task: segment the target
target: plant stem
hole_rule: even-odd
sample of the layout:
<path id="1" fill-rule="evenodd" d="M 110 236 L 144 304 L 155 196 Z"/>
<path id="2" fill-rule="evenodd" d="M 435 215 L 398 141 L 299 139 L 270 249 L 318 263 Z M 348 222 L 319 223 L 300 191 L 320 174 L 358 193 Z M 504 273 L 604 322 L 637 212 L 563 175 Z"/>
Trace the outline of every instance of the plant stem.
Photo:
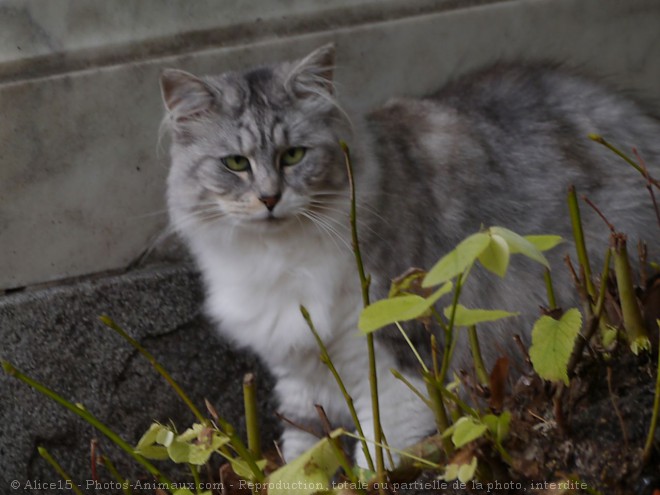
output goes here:
<path id="1" fill-rule="evenodd" d="M 41 457 L 47 461 L 54 469 L 62 479 L 65 483 L 65 487 L 70 489 L 77 495 L 84 495 L 76 483 L 74 483 L 70 476 L 61 466 L 50 454 L 45 447 L 38 447 L 38 451 Z"/>
<path id="2" fill-rule="evenodd" d="M 633 167 L 636 170 L 646 179 L 652 184 L 656 187 L 660 188 L 660 183 L 656 180 L 652 178 L 646 173 L 642 167 L 620 150 L 616 147 L 607 141 L 601 136 L 596 134 L 589 134 L 589 138 L 598 143 L 603 145 L 612 151 Z"/>
<path id="3" fill-rule="evenodd" d="M 105 467 L 110 473 L 117 483 L 119 483 L 122 488 L 122 492 L 126 495 L 132 495 L 131 485 L 121 475 L 114 465 L 106 455 L 101 456 L 101 461 Z"/>
<path id="4" fill-rule="evenodd" d="M 447 375 L 451 358 L 451 352 L 453 348 L 453 333 L 456 310 L 462 287 L 463 272 L 457 276 L 455 289 L 452 304 L 449 322 L 445 334 L 445 342 L 443 356 L 440 373 L 439 383 L 443 384 L 446 383 Z"/>
<path id="5" fill-rule="evenodd" d="M 245 461 L 252 474 L 256 482 L 262 482 L 265 478 L 265 474 L 257 464 L 255 456 L 247 448 L 236 432 L 232 425 L 222 418 L 216 415 L 214 418 L 218 424 L 222 432 L 229 437 L 229 443 L 239 456 L 239 458 Z M 221 453 L 229 460 L 233 458 L 224 449 L 220 449 Z"/>
<path id="6" fill-rule="evenodd" d="M 395 322 L 395 324 L 415 356 L 424 372 L 428 372 L 429 370 L 411 341 L 403 328 L 399 322 Z"/>
<path id="7" fill-rule="evenodd" d="M 544 279 L 546 287 L 546 290 L 548 298 L 549 309 L 552 310 L 557 308 L 556 299 L 550 269 L 546 268 L 544 271 Z"/>
<path id="8" fill-rule="evenodd" d="M 341 144 L 345 159 L 345 164 L 347 169 L 350 191 L 350 218 L 352 242 L 353 249 L 360 279 L 362 292 L 363 306 L 366 307 L 370 304 L 369 295 L 370 278 L 365 273 L 363 262 L 358 241 L 356 203 L 356 194 L 353 171 L 352 164 L 348 147 L 346 143 L 342 141 Z"/>
<path id="9" fill-rule="evenodd" d="M 462 410 L 464 414 L 469 415 L 476 418 L 480 417 L 478 412 L 473 408 L 468 405 L 456 394 L 450 391 L 445 388 L 441 389 L 442 396 L 453 402 Z"/>
<path id="10" fill-rule="evenodd" d="M 376 361 L 373 334 L 369 333 L 367 339 L 369 366 L 369 374 L 371 390 L 372 410 L 373 415 L 377 478 L 381 487 L 380 493 L 384 493 L 385 470 L 382 446 L 382 428 L 380 420 L 380 413 L 378 393 L 378 385 Z M 356 194 L 353 171 L 349 149 L 346 143 L 342 141 L 341 146 L 344 154 L 350 189 L 350 218 L 352 241 L 353 248 L 362 290 L 363 306 L 367 307 L 370 303 L 369 298 L 370 277 L 366 277 L 358 240 L 356 214 Z"/>
<path id="11" fill-rule="evenodd" d="M 383 438 L 382 429 L 380 421 L 380 413 L 378 392 L 375 350 L 373 339 L 373 332 L 367 335 L 369 366 L 369 371 L 371 390 L 372 412 L 374 425 L 373 429 L 375 445 L 377 480 L 378 478 L 381 488 L 381 492 L 384 493 L 385 471 L 383 451 L 381 446 Z"/>
<path id="12" fill-rule="evenodd" d="M 138 341 L 133 338 L 116 323 L 111 318 L 106 315 L 102 315 L 99 319 L 108 327 L 114 331 L 130 344 L 141 354 L 147 359 L 154 368 L 167 382 L 175 391 L 199 421 L 205 425 L 210 424 L 208 420 L 193 403 L 177 382 L 172 377 L 162 365 L 156 360 L 154 356 L 145 349 Z"/>
<path id="13" fill-rule="evenodd" d="M 442 387 L 442 382 L 437 382 L 430 373 L 425 373 L 423 376 L 425 381 L 436 423 L 437 428 L 440 433 L 442 433 L 449 428 L 450 424 L 441 393 L 439 392 L 439 388 Z M 441 441 L 444 449 L 448 457 L 453 453 L 453 446 L 449 437 L 442 437 Z"/>
<path id="14" fill-rule="evenodd" d="M 486 369 L 481 352 L 475 325 L 473 325 L 468 328 L 468 334 L 469 344 L 473 358 L 476 374 L 480 384 L 484 387 L 488 387 L 489 383 L 489 376 Z"/>
<path id="15" fill-rule="evenodd" d="M 249 373 L 244 376 L 243 385 L 243 390 L 245 414 L 248 448 L 257 459 L 262 457 L 260 438 L 259 421 L 257 406 L 256 391 L 256 387 L 254 374 Z"/>
<path id="16" fill-rule="evenodd" d="M 171 491 L 172 482 L 163 475 L 160 472 L 154 465 L 145 458 L 135 452 L 134 448 L 130 445 L 92 414 L 82 407 L 70 402 L 39 382 L 22 373 L 9 362 L 2 361 L 2 366 L 6 373 L 18 379 L 56 402 L 80 417 L 103 434 L 142 466 L 159 481 L 165 485 Z"/>
<path id="17" fill-rule="evenodd" d="M 167 370 L 138 342 L 129 335 L 110 318 L 104 315 L 99 318 L 103 323 L 117 333 L 128 342 L 146 358 L 154 368 L 170 385 L 184 402 L 199 421 L 204 425 L 210 425 L 210 421 L 205 417 L 193 403 L 177 382 L 173 379 Z M 256 463 L 256 459 L 251 455 L 234 429 L 227 421 L 217 416 L 214 418 L 224 432 L 230 439 L 230 444 L 242 459 L 246 461 L 257 481 L 261 481 L 266 478 L 263 472 Z M 220 449 L 225 455 L 230 456 L 230 452 L 224 446 Z"/>
<path id="18" fill-rule="evenodd" d="M 568 203 L 573 232 L 578 260 L 584 271 L 587 293 L 593 302 L 595 298 L 595 290 L 591 276 L 591 272 L 582 225 L 578 201 L 575 188 L 574 186 L 570 186 L 568 192 Z"/>
<path id="19" fill-rule="evenodd" d="M 645 466 L 649 461 L 651 457 L 655 435 L 658 423 L 658 419 L 660 415 L 660 350 L 658 350 L 658 364 L 656 372 L 656 377 L 655 394 L 651 422 L 644 448 L 642 456 L 642 462 Z M 660 334 L 660 319 L 657 322 Z"/>
<path id="20" fill-rule="evenodd" d="M 610 269 L 611 255 L 611 250 L 609 247 L 605 254 L 605 260 L 602 273 L 598 296 L 595 308 L 590 318 L 587 329 L 583 336 L 579 335 L 576 341 L 567 366 L 567 374 L 571 377 L 582 355 L 585 345 L 590 341 L 597 329 L 599 324 L 604 307 L 605 293 L 606 295 Z"/>
<path id="21" fill-rule="evenodd" d="M 190 464 L 189 465 L 189 466 L 191 473 L 193 477 L 195 488 L 195 493 L 198 495 L 202 494 L 201 493 L 201 480 L 199 474 L 197 470 L 197 466 Z"/>
<path id="22" fill-rule="evenodd" d="M 437 339 L 434 333 L 431 336 L 431 348 L 432 358 L 434 377 L 436 381 L 439 381 L 440 375 L 439 365 L 438 360 L 437 343 Z"/>
<path id="23" fill-rule="evenodd" d="M 394 377 L 402 382 L 430 408 L 432 409 L 433 405 L 431 401 L 423 395 L 419 389 L 418 389 L 396 369 L 392 368 L 390 371 Z"/>
<path id="24" fill-rule="evenodd" d="M 350 413 L 359 436 L 364 438 L 364 433 L 355 408 L 353 400 L 346 388 L 343 381 L 330 357 L 326 347 L 319 335 L 307 310 L 304 306 L 300 306 L 300 310 L 302 315 L 315 338 L 320 349 L 321 353 L 320 359 L 329 369 L 338 385 L 341 391 Z M 362 448 L 370 470 L 374 471 L 375 467 L 367 445 L 366 441 L 362 440 Z"/>
<path id="25" fill-rule="evenodd" d="M 414 454 L 410 452 L 410 448 L 403 450 L 397 449 L 380 443 L 379 447 L 387 449 L 399 455 L 403 458 L 407 458 L 425 465 L 432 469 L 439 469 L 441 466 L 423 457 Z M 428 444 L 435 440 L 438 435 L 435 435 L 424 440 L 419 444 Z M 343 435 L 360 440 L 358 435 L 347 432 L 343 432 Z M 361 438 L 371 443 L 375 445 L 375 442 L 368 439 Z M 437 455 L 442 455 L 442 452 L 433 452 Z"/>
<path id="26" fill-rule="evenodd" d="M 628 341 L 634 354 L 637 354 L 641 350 L 650 348 L 649 336 L 643 321 L 635 293 L 627 250 L 627 241 L 625 236 L 621 234 L 613 234 L 614 248 L 614 264 L 624 325 Z"/>

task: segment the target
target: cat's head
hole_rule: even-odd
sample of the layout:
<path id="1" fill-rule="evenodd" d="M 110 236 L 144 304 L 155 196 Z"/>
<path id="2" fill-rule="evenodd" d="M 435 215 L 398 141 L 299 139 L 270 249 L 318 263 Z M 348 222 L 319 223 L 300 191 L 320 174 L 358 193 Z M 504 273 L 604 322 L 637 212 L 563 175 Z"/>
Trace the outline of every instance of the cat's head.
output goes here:
<path id="1" fill-rule="evenodd" d="M 168 200 L 175 227 L 213 223 L 250 228 L 269 228 L 326 214 L 319 211 L 346 191 L 347 179 L 340 139 L 346 139 L 347 120 L 334 99 L 332 79 L 334 59 L 334 45 L 325 45 L 301 60 L 253 69 L 243 72 L 230 72 L 215 76 L 198 77 L 178 70 L 166 70 L 161 77 L 161 90 L 167 112 L 165 123 L 170 133 L 172 166 L 168 183 Z"/>

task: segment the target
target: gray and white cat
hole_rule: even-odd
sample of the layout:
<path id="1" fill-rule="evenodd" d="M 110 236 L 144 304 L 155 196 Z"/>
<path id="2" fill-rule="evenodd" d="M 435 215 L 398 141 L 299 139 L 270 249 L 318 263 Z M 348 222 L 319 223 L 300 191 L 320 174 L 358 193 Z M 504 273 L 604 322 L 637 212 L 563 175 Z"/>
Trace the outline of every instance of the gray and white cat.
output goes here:
<path id="1" fill-rule="evenodd" d="M 298 308 L 307 307 L 352 397 L 365 433 L 373 432 L 366 343 L 355 329 L 362 302 L 348 228 L 348 180 L 339 140 L 347 141 L 352 151 L 357 184 L 359 229 L 367 271 L 373 277 L 372 298 L 386 296 L 391 279 L 412 266 L 428 268 L 463 238 L 485 226 L 500 225 L 524 234 L 557 233 L 570 237 L 564 197 L 567 186 L 573 183 L 593 200 L 619 229 L 630 234 L 632 242 L 648 231 L 653 249 L 659 245 L 653 213 L 639 175 L 602 147 L 586 139 L 588 132 L 599 132 L 625 148 L 636 145 L 650 165 L 660 160 L 660 124 L 632 102 L 586 79 L 542 66 L 497 67 L 454 83 L 428 99 L 395 99 L 365 118 L 345 114 L 333 95 L 334 46 L 326 45 L 301 60 L 202 78 L 177 70 L 164 71 L 161 84 L 172 142 L 168 197 L 171 220 L 196 259 L 206 285 L 206 308 L 222 335 L 260 355 L 275 377 L 281 413 L 295 422 L 314 427 L 318 422 L 314 404 L 321 404 L 334 425 L 351 426 L 346 405 L 332 376 L 319 359 L 319 349 Z M 434 430 L 433 415 L 426 405 L 388 371 L 397 367 L 419 390 L 424 390 L 409 349 L 387 337 L 375 340 L 383 430 L 390 445 L 402 449 Z M 530 324 L 545 298 L 540 269 L 516 259 L 504 283 L 474 269 L 462 299 L 465 305 L 521 310 L 527 315 L 513 325 L 482 330 L 482 346 L 491 357 L 506 353 L 512 333 L 529 334 Z M 316 438 L 301 429 L 286 427 L 282 438 L 284 455 L 288 461 L 312 445 Z M 609 232 L 594 215 L 584 214 L 589 244 L 603 250 Z M 569 283 L 560 264 L 555 263 L 560 300 Z M 467 354 L 466 345 L 458 343 L 458 367 Z M 366 459 L 358 448 L 356 462 L 364 467 Z"/>

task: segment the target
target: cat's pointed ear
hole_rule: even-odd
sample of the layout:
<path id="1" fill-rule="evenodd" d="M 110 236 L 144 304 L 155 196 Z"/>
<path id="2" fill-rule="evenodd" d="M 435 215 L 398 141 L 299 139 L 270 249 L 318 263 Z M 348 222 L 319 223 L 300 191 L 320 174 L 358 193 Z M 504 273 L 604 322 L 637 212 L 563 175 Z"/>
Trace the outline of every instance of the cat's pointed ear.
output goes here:
<path id="1" fill-rule="evenodd" d="M 184 71 L 172 69 L 165 69 L 161 75 L 160 82 L 162 97 L 166 108 L 174 117 L 176 121 L 190 118 L 209 109 L 213 105 L 214 95 L 211 89 L 205 82 L 193 75 Z"/>
<path id="2" fill-rule="evenodd" d="M 300 96 L 318 94 L 332 95 L 334 91 L 333 82 L 333 77 L 335 58 L 335 47 L 334 43 L 329 43 L 317 49 L 302 59 L 294 65 L 287 79 L 287 86 L 296 94 Z"/>

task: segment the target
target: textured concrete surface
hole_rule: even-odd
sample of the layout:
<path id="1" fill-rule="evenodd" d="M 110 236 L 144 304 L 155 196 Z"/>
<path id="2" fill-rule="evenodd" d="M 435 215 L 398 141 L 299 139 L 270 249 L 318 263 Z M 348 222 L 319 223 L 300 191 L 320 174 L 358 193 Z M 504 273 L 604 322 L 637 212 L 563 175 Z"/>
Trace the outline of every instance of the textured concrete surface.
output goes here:
<path id="1" fill-rule="evenodd" d="M 660 5 L 656 0 L 589 0 L 443 1 L 412 0 L 364 1 L 349 9 L 345 0 L 326 2 L 258 2 L 229 16 L 213 9 L 195 32 L 195 26 L 210 3 L 168 2 L 162 13 L 148 16 L 148 8 L 123 9 L 106 2 L 59 2 L 68 6 L 49 17 L 53 3 L 42 9 L 40 2 L 27 2 L 23 11 L 11 2 L 0 2 L 0 25 L 9 24 L 17 32 L 0 28 L 7 58 L 0 74 L 0 142 L 9 143 L 0 155 L 0 290 L 127 266 L 155 241 L 165 225 L 163 194 L 167 166 L 163 147 L 158 154 L 157 138 L 162 109 L 157 81 L 163 67 L 177 67 L 197 72 L 215 72 L 299 56 L 332 39 L 339 45 L 336 76 L 340 100 L 350 109 L 363 110 L 394 95 L 421 95 L 470 70 L 503 59 L 554 59 L 582 67 L 587 72 L 605 75 L 612 82 L 641 95 L 660 99 L 660 45 L 659 41 Z M 19 65 L 15 58 L 24 46 L 8 42 L 42 33 Z M 163 23 L 161 31 L 153 27 L 142 32 L 140 26 Z M 130 12 L 135 16 L 130 24 L 119 22 Z M 260 17 L 258 5 L 273 5 Z M 221 4 L 233 13 L 234 1 Z M 108 41 L 104 50 L 97 44 Z"/>
<path id="2" fill-rule="evenodd" d="M 124 275 L 83 282 L 74 285 L 11 295 L 0 299 L 0 357 L 75 403 L 80 403 L 133 445 L 153 420 L 167 423 L 170 419 L 183 430 L 196 420 L 179 398 L 143 357 L 121 338 L 98 321 L 98 315 L 107 314 L 138 340 L 166 367 L 200 408 L 205 397 L 236 427 L 243 429 L 242 379 L 246 372 L 257 372 L 265 446 L 276 436 L 277 422 L 270 413 L 276 408 L 268 399 L 269 378 L 252 356 L 236 352 L 215 335 L 199 311 L 201 296 L 198 278 L 185 267 L 173 265 L 148 268 Z M 125 475 L 146 474 L 124 454 L 117 451 L 108 440 L 76 416 L 15 379 L 0 372 L 0 494 L 11 493 L 10 484 L 13 480 L 57 481 L 59 477 L 37 453 L 37 446 L 44 445 L 72 476 L 83 485 L 90 478 L 90 440 L 98 437 L 101 448 Z M 49 493 L 28 489 L 25 493 Z"/>

